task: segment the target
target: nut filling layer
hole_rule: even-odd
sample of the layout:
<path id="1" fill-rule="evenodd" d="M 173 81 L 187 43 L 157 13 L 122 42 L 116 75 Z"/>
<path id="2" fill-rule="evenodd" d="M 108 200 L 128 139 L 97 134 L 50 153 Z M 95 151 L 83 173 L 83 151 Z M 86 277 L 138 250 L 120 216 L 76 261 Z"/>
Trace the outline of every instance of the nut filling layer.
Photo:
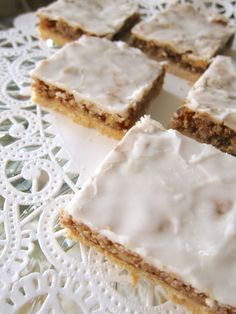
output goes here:
<path id="1" fill-rule="evenodd" d="M 63 90 L 53 86 L 45 84 L 45 83 L 37 79 L 33 85 L 34 90 L 38 96 L 47 100 L 51 100 L 51 99 L 59 101 L 62 106 L 67 108 L 68 110 L 72 110 L 74 113 L 79 112 L 85 115 L 90 115 L 94 117 L 100 121 L 108 125 L 117 130 L 126 129 L 131 126 L 131 119 L 125 119 L 117 115 L 113 115 L 103 112 L 98 113 L 91 108 L 93 106 L 84 103 L 80 104 L 76 102 L 74 96 Z M 133 113 L 136 110 L 132 110 Z M 60 111 L 60 108 L 57 109 Z"/>
<path id="2" fill-rule="evenodd" d="M 74 27 L 69 25 L 67 22 L 62 19 L 55 20 L 51 20 L 47 18 L 43 17 L 41 17 L 39 23 L 39 28 L 41 32 L 41 36 L 45 39 L 47 39 L 44 34 L 48 34 L 48 39 L 50 36 L 50 34 L 56 34 L 60 36 L 69 42 L 77 39 L 81 36 L 85 34 L 86 35 L 93 35 L 93 33 L 91 33 L 78 27 Z M 128 18 L 118 33 L 114 34 L 113 38 L 115 39 L 118 38 L 123 35 L 137 22 L 138 22 L 139 18 L 138 14 L 134 14 L 134 15 Z M 100 37 L 106 37 L 106 35 L 102 36 Z"/>
<path id="3" fill-rule="evenodd" d="M 165 73 L 165 67 L 156 61 L 150 59 L 138 49 L 129 46 L 125 43 L 121 41 L 111 41 L 107 39 L 83 35 L 78 40 L 66 45 L 49 58 L 40 62 L 37 67 L 30 73 L 34 81 L 33 90 L 33 100 L 37 103 L 55 110 L 67 115 L 77 122 L 87 127 L 96 128 L 106 135 L 117 138 L 121 138 L 125 131 L 129 129 L 144 112 L 148 106 L 151 99 L 159 93 L 162 87 Z M 115 130 L 119 134 L 114 134 Z"/>
<path id="4" fill-rule="evenodd" d="M 201 142 L 211 144 L 223 151 L 231 154 L 236 156 L 236 132 L 228 127 L 223 124 L 225 123 L 220 123 L 213 121 L 208 113 L 195 112 L 183 106 L 177 110 L 172 119 L 171 123 L 171 127 Z"/>
<path id="5" fill-rule="evenodd" d="M 183 61 L 183 54 L 179 54 L 176 52 L 168 48 L 164 47 L 158 46 L 153 42 L 152 41 L 148 42 L 141 39 L 135 38 L 133 38 L 133 44 L 134 46 L 139 48 L 143 51 L 147 53 L 149 55 L 163 61 L 167 58 L 171 61 L 175 63 L 177 63 L 183 68 L 194 73 L 202 74 L 205 70 L 205 66 L 202 66 L 202 67 L 191 64 L 191 59 L 188 63 L 185 61 Z"/>
<path id="6" fill-rule="evenodd" d="M 110 127 L 115 130 L 120 131 L 124 134 L 145 112 L 152 98 L 158 95 L 162 87 L 165 73 L 164 67 L 163 72 L 161 76 L 154 82 L 152 87 L 146 95 L 144 95 L 143 99 L 135 104 L 136 105 L 128 109 L 128 116 L 123 117 L 118 114 L 111 114 L 101 111 L 97 107 L 87 103 L 77 103 L 73 95 L 54 86 L 46 84 L 46 83 L 40 80 L 34 80 L 32 87 L 33 91 L 36 96 L 36 101 L 41 99 L 43 105 L 50 108 L 52 106 L 46 104 L 53 100 L 54 104 L 56 100 L 59 104 L 53 108 L 51 108 L 66 114 L 70 117 L 71 116 L 74 121 L 80 123 L 80 121 L 76 119 L 76 115 L 82 115 L 86 117 L 91 117 L 95 118 L 98 122 Z M 43 100 L 47 101 L 44 104 Z M 119 134 L 117 138 L 120 138 Z"/>
<path id="7" fill-rule="evenodd" d="M 69 25 L 64 21 L 62 20 L 52 20 L 45 18 L 41 18 L 40 21 L 39 28 L 42 29 L 48 30 L 48 31 L 59 34 L 69 40 L 69 41 L 78 39 L 81 35 L 85 34 L 86 32 L 79 28 L 76 28 Z"/>
<path id="8" fill-rule="evenodd" d="M 112 39 L 118 34 L 129 29 L 137 21 L 139 16 L 137 4 L 132 1 L 126 0 L 58 0 L 45 7 L 41 8 L 36 12 L 40 20 L 39 29 L 40 35 L 42 39 L 52 38 L 57 44 L 62 45 L 68 42 L 79 38 L 83 34 L 87 34 L 99 37 L 104 37 Z"/>
<path id="9" fill-rule="evenodd" d="M 211 64 L 205 72 L 193 86 L 189 92 L 185 101 L 184 105 L 180 107 L 174 115 L 171 122 L 171 127 L 176 129 L 185 134 L 199 141 L 214 145 L 216 147 L 224 152 L 226 152 L 236 156 L 236 64 L 230 57 L 224 56 L 218 56 L 213 59 Z"/>

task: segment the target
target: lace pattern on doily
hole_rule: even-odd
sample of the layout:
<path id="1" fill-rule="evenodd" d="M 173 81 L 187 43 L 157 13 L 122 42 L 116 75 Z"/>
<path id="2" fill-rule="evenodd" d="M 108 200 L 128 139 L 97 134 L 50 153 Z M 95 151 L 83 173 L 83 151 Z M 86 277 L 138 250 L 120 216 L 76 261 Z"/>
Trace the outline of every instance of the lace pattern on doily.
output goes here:
<path id="1" fill-rule="evenodd" d="M 59 209 L 64 207 L 79 188 L 79 176 L 63 144 L 54 127 L 50 114 L 38 107 L 30 101 L 29 92 L 30 79 L 28 74 L 38 61 L 50 55 L 55 50 L 37 39 L 35 15 L 30 13 L 17 18 L 14 23 L 14 28 L 0 31 L 0 196 L 0 309 L 1 313 L 135 313 L 186 313 L 182 308 L 166 300 L 164 292 L 158 287 L 143 279 L 136 286 L 132 287 L 129 273 L 110 263 L 100 254 L 91 249 L 67 239 L 59 221 Z M 228 17 L 234 18 L 236 7 L 233 1 L 199 1 L 192 1 L 197 8 L 223 13 Z M 160 0 L 138 0 L 140 11 L 144 16 L 149 17 L 157 11 L 166 7 L 168 1 Z"/>

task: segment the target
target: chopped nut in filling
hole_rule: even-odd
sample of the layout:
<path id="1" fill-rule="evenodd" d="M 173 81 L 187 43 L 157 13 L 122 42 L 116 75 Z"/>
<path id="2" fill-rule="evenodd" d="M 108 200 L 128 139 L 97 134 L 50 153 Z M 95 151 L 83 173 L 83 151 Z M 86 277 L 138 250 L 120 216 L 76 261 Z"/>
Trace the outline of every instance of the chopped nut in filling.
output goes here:
<path id="1" fill-rule="evenodd" d="M 230 57 L 222 56 L 216 56 L 213 60 L 211 64 L 205 72 L 193 86 L 189 92 L 184 105 L 177 110 L 172 119 L 171 124 L 172 127 L 198 140 L 215 146 L 223 151 L 236 156 L 236 82 L 236 64 Z"/>
<path id="2" fill-rule="evenodd" d="M 52 99 L 58 101 L 64 108 L 68 108 L 69 112 L 67 113 L 73 112 L 76 116 L 76 112 L 85 115 L 90 116 L 95 118 L 106 125 L 111 127 L 117 130 L 122 130 L 127 131 L 137 120 L 144 112 L 149 101 L 154 95 L 158 94 L 163 83 L 163 75 L 154 83 L 152 89 L 149 94 L 145 97 L 133 107 L 130 108 L 128 117 L 125 117 L 118 114 L 112 114 L 104 112 L 95 106 L 91 103 L 83 103 L 83 104 L 76 102 L 76 101 L 73 95 L 54 86 L 45 84 L 45 83 L 39 80 L 35 80 L 32 87 L 34 91 L 38 96 L 38 98 L 48 100 Z"/>
<path id="3" fill-rule="evenodd" d="M 42 18 L 41 20 L 40 18 L 40 28 L 50 30 L 50 32 L 57 33 L 66 38 L 68 38 L 68 40 L 75 40 L 79 38 L 82 34 L 84 34 L 86 33 L 79 28 L 76 28 L 69 25 L 64 21 L 62 20 L 51 20 L 46 18 Z"/>
<path id="4" fill-rule="evenodd" d="M 236 156 L 236 132 L 223 124 L 213 120 L 209 114 L 198 112 L 193 111 L 183 106 L 175 113 L 172 119 L 171 123 L 171 127 L 187 135 L 196 139 L 201 142 L 211 144 L 223 151 L 231 154 Z"/>
<path id="5" fill-rule="evenodd" d="M 194 73 L 197 73 L 202 74 L 205 68 L 205 65 L 200 64 L 197 67 L 194 63 L 193 65 L 190 59 L 189 62 L 183 61 L 183 55 L 173 51 L 170 48 L 158 46 L 153 42 L 146 42 L 143 40 L 136 38 L 133 39 L 133 44 L 134 46 L 139 48 L 145 52 L 147 52 L 150 56 L 158 58 L 159 60 L 163 60 L 163 62 L 167 58 L 172 61 L 179 64 L 181 67 L 186 69 Z"/>
<path id="6" fill-rule="evenodd" d="M 46 85 L 43 81 L 38 80 L 33 84 L 33 88 L 37 95 L 48 100 L 52 99 L 58 101 L 62 106 L 66 107 L 76 113 L 77 112 L 83 113 L 85 115 L 89 115 L 99 120 L 105 124 L 110 126 L 115 129 L 119 130 L 124 129 L 128 129 L 133 123 L 133 119 L 136 111 L 133 107 L 131 117 L 127 119 L 118 115 L 114 115 L 107 113 L 103 112 L 95 107 L 91 104 L 86 103 L 82 104 L 77 103 L 73 95 L 56 87 L 50 85 Z"/>

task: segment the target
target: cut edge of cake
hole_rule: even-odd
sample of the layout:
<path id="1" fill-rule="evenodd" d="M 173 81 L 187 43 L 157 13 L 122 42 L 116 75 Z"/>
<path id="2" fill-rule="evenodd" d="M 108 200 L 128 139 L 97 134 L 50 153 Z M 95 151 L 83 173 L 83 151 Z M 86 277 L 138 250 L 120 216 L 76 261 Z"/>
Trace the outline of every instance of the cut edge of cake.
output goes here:
<path id="1" fill-rule="evenodd" d="M 124 20 L 120 27 L 113 31 L 113 32 L 101 34 L 97 34 L 87 29 L 78 23 L 78 25 L 73 25 L 68 22 L 63 16 L 55 18 L 49 16 L 49 14 L 45 14 L 41 7 L 36 13 L 39 19 L 38 31 L 41 39 L 44 40 L 51 39 L 56 45 L 61 46 L 67 43 L 79 39 L 82 35 L 97 36 L 95 37 L 107 38 L 111 40 L 118 38 L 123 35 L 127 32 L 140 20 L 140 16 L 137 10 L 128 16 Z"/>
<path id="2" fill-rule="evenodd" d="M 183 105 L 176 111 L 172 118 L 170 123 L 170 127 L 177 130 L 183 134 L 200 142 L 210 144 L 221 150 L 223 152 L 236 156 L 236 132 L 228 127 L 222 122 L 217 121 L 213 118 L 207 113 L 198 112 L 193 110 L 189 109 L 187 105 Z"/>
<path id="3" fill-rule="evenodd" d="M 48 109 L 56 111 L 65 115 L 71 119 L 76 123 L 88 128 L 92 128 L 98 130 L 102 134 L 115 139 L 119 140 L 123 137 L 130 127 L 132 127 L 136 122 L 145 112 L 150 104 L 151 100 L 158 96 L 162 88 L 165 75 L 165 68 L 164 66 L 161 74 L 153 83 L 150 89 L 144 94 L 142 99 L 135 104 L 133 112 L 124 123 L 127 121 L 127 126 L 116 128 L 116 126 L 119 122 L 115 115 L 104 112 L 100 114 L 92 111 L 85 106 L 84 102 L 80 103 L 76 102 L 73 95 L 69 94 L 65 91 L 54 86 L 46 84 L 43 81 L 35 80 L 32 86 L 32 94 L 31 98 L 33 102 L 42 106 Z M 45 96 L 46 90 L 53 90 L 58 91 L 60 96 L 53 98 Z M 42 94 L 40 91 L 40 85 L 44 89 Z M 69 102 L 66 100 L 67 96 L 71 99 Z M 108 124 L 104 123 L 107 118 Z M 94 105 L 91 102 L 90 105 Z"/>
<path id="4" fill-rule="evenodd" d="M 151 72 L 153 77 L 152 80 L 144 84 L 136 96 L 133 90 L 134 95 L 132 99 L 127 99 L 124 105 L 127 107 L 124 112 L 116 111 L 109 111 L 107 105 L 104 107 L 108 110 L 102 108 L 97 105 L 96 101 L 91 98 L 87 99 L 82 96 L 79 100 L 69 88 L 58 87 L 57 82 L 48 82 L 47 79 L 41 77 L 41 74 L 37 74 L 37 69 L 43 64 L 54 62 L 54 57 L 60 53 L 60 51 L 67 51 L 67 49 L 71 49 L 83 40 L 94 40 L 104 42 L 103 46 L 107 44 L 114 46 L 114 49 L 127 49 L 129 55 L 133 52 L 147 60 L 147 64 L 153 62 L 138 49 L 130 47 L 122 42 L 112 42 L 106 39 L 97 39 L 99 38 L 84 35 L 80 40 L 67 44 L 53 55 L 51 58 L 44 60 L 31 72 L 31 77 L 33 78 L 32 89 L 32 101 L 46 108 L 57 111 L 67 116 L 77 123 L 85 127 L 97 129 L 99 131 L 103 134 L 116 139 L 121 139 L 125 134 L 145 112 L 150 104 L 151 100 L 155 98 L 160 92 L 162 88 L 166 71 L 166 65 L 155 63 L 155 73 Z M 149 73 L 152 70 L 149 64 L 150 69 L 148 69 Z M 82 43 L 80 47 L 84 47 Z M 120 44 L 123 48 L 120 48 Z"/>
<path id="5" fill-rule="evenodd" d="M 127 249 L 122 245 L 111 240 L 95 231 L 87 225 L 76 221 L 63 209 L 60 212 L 60 222 L 62 226 L 66 228 L 67 236 L 72 239 L 80 242 L 95 249 L 107 257 L 110 261 L 116 263 L 119 267 L 129 270 L 135 282 L 143 276 L 154 283 L 160 285 L 165 291 L 169 299 L 175 303 L 185 307 L 193 313 L 200 314 L 214 313 L 217 314 L 232 313 L 227 311 L 229 307 L 221 306 L 214 301 L 213 301 L 205 294 L 196 290 L 190 285 L 179 279 L 173 274 L 160 270 L 146 262 L 141 256 Z"/>
<path id="6" fill-rule="evenodd" d="M 168 67 L 169 72 L 182 78 L 194 82 L 199 78 L 209 65 L 211 58 L 225 50 L 232 42 L 235 34 L 236 28 L 226 17 L 218 15 L 214 15 L 208 20 L 217 24 L 217 23 L 226 27 L 230 25 L 231 29 L 231 35 L 229 34 L 219 46 L 214 55 L 210 58 L 205 58 L 205 56 L 200 57 L 196 58 L 187 52 L 185 53 L 179 52 L 174 46 L 174 42 L 173 44 L 169 44 L 161 40 L 156 39 L 155 41 L 146 39 L 141 35 L 136 30 L 140 25 L 145 24 L 145 21 L 141 21 L 133 27 L 131 31 L 132 37 L 132 44 L 136 47 L 140 48 L 144 52 L 160 61 L 168 61 L 169 66 Z M 197 12 L 191 4 L 182 4 L 183 5 L 193 9 Z M 169 7 L 169 8 L 177 6 L 181 6 L 181 4 L 172 4 Z M 168 8 L 165 10 L 168 11 Z"/>
<path id="7" fill-rule="evenodd" d="M 132 28 L 139 20 L 139 15 L 136 13 L 134 14 L 125 21 L 123 25 L 119 30 L 119 31 L 115 33 L 111 36 L 112 35 L 103 36 L 99 36 L 91 32 L 85 30 L 80 27 L 73 27 L 68 24 L 62 19 L 55 21 L 49 19 L 44 17 L 40 13 L 38 14 L 39 20 L 39 24 L 38 29 L 39 35 L 42 40 L 46 40 L 51 39 L 57 46 L 62 46 L 69 42 L 79 39 L 83 35 L 94 36 L 103 38 L 105 37 L 109 39 L 116 39 L 122 36 Z M 65 33 L 61 31 L 60 28 L 64 28 L 66 30 Z"/>
<path id="8" fill-rule="evenodd" d="M 208 81 L 210 71 L 212 71 L 217 62 L 232 62 L 231 57 L 222 56 L 218 56 L 213 59 L 211 64 L 208 69 L 195 84 L 191 89 L 184 104 L 175 112 L 170 121 L 170 127 L 177 130 L 183 134 L 192 138 L 202 143 L 210 144 L 224 152 L 236 156 L 236 130 L 229 126 L 229 123 L 225 122 L 228 120 L 221 120 L 219 119 L 209 112 L 191 108 L 191 107 L 196 101 L 193 96 L 195 92 L 196 86 L 200 86 L 202 95 L 204 94 L 204 86 L 209 84 Z M 228 77 L 224 76 L 219 78 L 219 81 L 226 81 Z M 234 121 L 234 127 L 236 127 L 236 121 Z M 217 77 L 218 73 L 215 73 L 215 77 Z M 215 88 L 218 89 L 217 85 Z M 236 70 L 235 75 L 236 77 Z"/>

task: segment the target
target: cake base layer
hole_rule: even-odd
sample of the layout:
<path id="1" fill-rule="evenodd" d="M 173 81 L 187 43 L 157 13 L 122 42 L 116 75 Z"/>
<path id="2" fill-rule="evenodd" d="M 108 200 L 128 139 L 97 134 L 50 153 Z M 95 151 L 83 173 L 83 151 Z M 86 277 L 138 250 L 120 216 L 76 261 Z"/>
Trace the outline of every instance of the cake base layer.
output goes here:
<path id="1" fill-rule="evenodd" d="M 50 20 L 44 17 L 38 16 L 40 17 L 39 26 L 38 28 L 40 37 L 42 40 L 52 39 L 57 45 L 62 46 L 67 43 L 73 41 L 77 39 L 83 35 L 87 35 L 96 36 L 96 34 L 92 34 L 86 31 L 79 27 L 73 27 L 68 24 L 63 20 L 53 21 L 55 20 Z M 127 32 L 133 25 L 139 21 L 139 14 L 135 14 L 127 19 L 119 31 L 112 37 L 115 39 L 121 36 Z M 97 36 L 100 37 L 106 37 L 105 35 L 103 36 Z"/>
<path id="2" fill-rule="evenodd" d="M 138 102 L 129 110 L 128 117 L 124 119 L 115 114 L 105 113 L 107 112 L 99 113 L 91 110 L 90 107 L 83 103 L 76 102 L 73 95 L 69 94 L 62 90 L 46 84 L 38 80 L 35 81 L 32 87 L 32 100 L 36 103 L 40 105 L 59 112 L 66 115 L 75 122 L 89 128 L 94 128 L 98 130 L 103 134 L 118 140 L 122 138 L 129 128 L 133 126 L 138 119 L 143 115 L 149 104 L 152 99 L 159 94 L 163 84 L 165 73 L 165 69 L 163 68 L 162 74 L 155 80 L 151 88 L 143 95 L 142 99 Z"/>
<path id="3" fill-rule="evenodd" d="M 93 128 L 99 130 L 103 135 L 107 135 L 107 136 L 118 140 L 122 138 L 125 134 L 125 130 L 117 130 L 102 123 L 96 118 L 86 113 L 83 113 L 79 110 L 73 110 L 72 107 L 67 108 L 69 107 L 62 106 L 60 101 L 55 99 L 49 99 L 42 97 L 37 94 L 33 92 L 32 97 L 32 101 L 39 105 L 40 105 L 46 108 L 54 110 L 67 116 L 73 120 L 76 123 L 88 128 Z"/>
<path id="4" fill-rule="evenodd" d="M 200 63 L 197 65 L 195 65 L 181 61 L 181 56 L 176 52 L 170 50 L 170 49 L 159 46 L 151 41 L 146 41 L 135 37 L 132 41 L 133 46 L 137 47 L 150 56 L 160 61 L 168 61 L 168 70 L 169 72 L 182 78 L 194 82 L 199 78 L 204 71 L 208 64 L 204 63 Z"/>
<path id="5" fill-rule="evenodd" d="M 182 55 L 178 53 L 170 48 L 159 45 L 151 41 L 146 41 L 142 39 L 133 36 L 132 45 L 139 48 L 150 56 L 160 61 L 168 61 L 168 71 L 173 74 L 190 81 L 193 82 L 197 81 L 202 74 L 208 66 L 209 62 L 206 62 L 206 60 L 192 60 L 186 55 Z M 229 40 L 226 46 L 230 45 L 233 39 L 233 35 Z M 222 48 L 218 53 L 223 50 Z"/>
<path id="6" fill-rule="evenodd" d="M 120 266 L 129 270 L 135 277 L 144 276 L 163 287 L 171 300 L 175 303 L 182 305 L 191 310 L 193 314 L 208 314 L 212 313 L 219 314 L 225 314 L 236 313 L 236 308 L 220 305 L 216 302 L 214 302 L 214 307 L 210 308 L 207 304 L 208 297 L 203 293 L 196 292 L 191 286 L 186 284 L 174 276 L 173 274 L 162 271 L 150 265 L 143 260 L 141 256 L 128 250 L 120 244 L 112 242 L 100 234 L 90 229 L 87 225 L 73 221 L 72 217 L 68 215 L 67 216 L 62 209 L 60 217 L 60 221 L 63 226 L 67 228 L 68 237 L 78 240 L 87 245 L 93 247 L 105 255 L 112 261 Z"/>
<path id="7" fill-rule="evenodd" d="M 211 144 L 222 151 L 236 156 L 236 132 L 228 127 L 223 123 L 219 123 L 213 120 L 209 114 L 200 112 L 196 112 L 184 106 L 177 110 L 173 117 L 171 121 L 170 127 L 175 129 L 186 135 L 199 141 L 200 142 Z"/>

